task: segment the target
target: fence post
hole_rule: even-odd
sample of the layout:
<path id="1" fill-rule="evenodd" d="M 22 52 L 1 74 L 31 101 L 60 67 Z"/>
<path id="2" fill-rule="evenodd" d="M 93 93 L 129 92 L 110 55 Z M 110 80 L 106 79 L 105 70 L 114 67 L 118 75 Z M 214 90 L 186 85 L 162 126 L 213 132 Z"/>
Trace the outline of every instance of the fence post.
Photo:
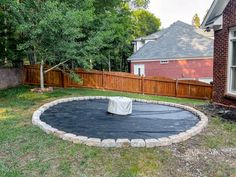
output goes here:
<path id="1" fill-rule="evenodd" d="M 22 83 L 25 84 L 28 77 L 28 73 L 26 67 L 27 66 L 23 66 L 23 72 Z"/>
<path id="2" fill-rule="evenodd" d="M 176 83 L 175 92 L 175 96 L 178 97 L 178 79 L 176 79 Z"/>
<path id="3" fill-rule="evenodd" d="M 62 87 L 65 88 L 64 73 L 61 71 L 62 84 Z"/>
<path id="4" fill-rule="evenodd" d="M 102 88 L 104 91 L 104 68 L 102 71 Z"/>
<path id="5" fill-rule="evenodd" d="M 144 96 L 144 76 L 142 74 L 141 79 L 141 87 L 142 93 Z"/>
<path id="6" fill-rule="evenodd" d="M 188 82 L 189 84 L 189 88 L 188 93 L 189 91 L 189 96 L 191 96 L 191 87 L 190 82 Z"/>
<path id="7" fill-rule="evenodd" d="M 61 71 L 62 80 L 62 84 L 63 88 L 66 88 L 67 86 L 67 79 L 66 74 Z"/>

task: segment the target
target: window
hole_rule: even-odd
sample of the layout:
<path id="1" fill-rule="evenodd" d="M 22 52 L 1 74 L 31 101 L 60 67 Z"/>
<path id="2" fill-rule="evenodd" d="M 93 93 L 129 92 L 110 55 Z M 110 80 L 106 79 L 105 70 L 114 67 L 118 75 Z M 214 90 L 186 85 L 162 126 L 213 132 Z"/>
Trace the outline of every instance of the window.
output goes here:
<path id="1" fill-rule="evenodd" d="M 229 62 L 228 75 L 228 92 L 231 94 L 235 94 L 236 96 L 236 28 L 234 28 L 230 30 L 229 39 L 229 59 L 228 64 Z"/>
<path id="2" fill-rule="evenodd" d="M 169 60 L 162 60 L 161 59 L 160 64 L 168 64 L 169 62 Z"/>
<path id="3" fill-rule="evenodd" d="M 145 65 L 143 64 L 134 64 L 134 74 L 140 76 L 145 76 Z"/>

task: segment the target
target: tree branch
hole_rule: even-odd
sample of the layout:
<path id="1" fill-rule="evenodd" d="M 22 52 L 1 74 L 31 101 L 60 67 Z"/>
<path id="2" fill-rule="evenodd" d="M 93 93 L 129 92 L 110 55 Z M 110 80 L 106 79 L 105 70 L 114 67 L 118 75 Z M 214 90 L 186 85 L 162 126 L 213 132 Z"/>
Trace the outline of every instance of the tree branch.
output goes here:
<path id="1" fill-rule="evenodd" d="M 65 63 L 71 59 L 69 59 L 67 60 L 62 62 L 56 65 L 45 71 L 43 72 L 46 73 L 52 70 Z"/>

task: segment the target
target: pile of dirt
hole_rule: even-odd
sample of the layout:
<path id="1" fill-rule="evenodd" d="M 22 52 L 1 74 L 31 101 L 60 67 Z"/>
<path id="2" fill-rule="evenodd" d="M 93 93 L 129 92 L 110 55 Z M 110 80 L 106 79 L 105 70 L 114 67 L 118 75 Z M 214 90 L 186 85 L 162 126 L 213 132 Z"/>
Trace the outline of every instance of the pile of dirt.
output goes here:
<path id="1" fill-rule="evenodd" d="M 34 88 L 30 90 L 31 92 L 42 93 L 53 92 L 53 87 L 50 87 L 46 88 L 42 88 L 44 89 L 38 88 Z"/>
<path id="2" fill-rule="evenodd" d="M 210 113 L 213 116 L 219 116 L 227 120 L 236 122 L 236 109 L 232 108 L 229 108 L 222 106 L 211 104 L 206 104 L 208 105 L 203 105 L 199 107 L 205 112 L 206 112 Z"/>

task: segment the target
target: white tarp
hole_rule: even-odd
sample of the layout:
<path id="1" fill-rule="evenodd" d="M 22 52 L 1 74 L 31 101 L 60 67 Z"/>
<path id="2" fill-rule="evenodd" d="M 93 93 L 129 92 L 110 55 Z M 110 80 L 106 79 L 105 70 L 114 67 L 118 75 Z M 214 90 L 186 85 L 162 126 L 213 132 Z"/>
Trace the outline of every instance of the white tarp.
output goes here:
<path id="1" fill-rule="evenodd" d="M 122 115 L 127 115 L 132 114 L 132 99 L 123 97 L 113 97 L 109 98 L 108 108 L 108 112 L 113 114 Z"/>

